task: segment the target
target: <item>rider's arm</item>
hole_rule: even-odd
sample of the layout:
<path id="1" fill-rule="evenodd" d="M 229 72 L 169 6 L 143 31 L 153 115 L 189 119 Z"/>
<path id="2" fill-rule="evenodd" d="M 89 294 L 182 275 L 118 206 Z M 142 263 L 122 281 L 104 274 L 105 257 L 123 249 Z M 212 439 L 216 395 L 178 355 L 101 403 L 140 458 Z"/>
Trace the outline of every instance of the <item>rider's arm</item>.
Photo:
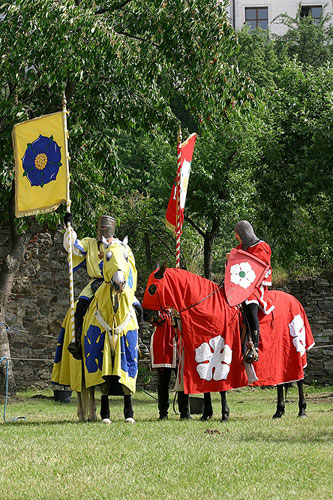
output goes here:
<path id="1" fill-rule="evenodd" d="M 67 253 L 69 252 L 70 248 L 70 234 L 71 236 L 72 250 L 73 254 L 80 257 L 84 257 L 86 255 L 88 248 L 88 242 L 86 237 L 81 240 L 77 238 L 77 234 L 73 228 L 72 227 L 69 229 L 67 228 L 64 234 L 63 243 L 63 245 Z"/>

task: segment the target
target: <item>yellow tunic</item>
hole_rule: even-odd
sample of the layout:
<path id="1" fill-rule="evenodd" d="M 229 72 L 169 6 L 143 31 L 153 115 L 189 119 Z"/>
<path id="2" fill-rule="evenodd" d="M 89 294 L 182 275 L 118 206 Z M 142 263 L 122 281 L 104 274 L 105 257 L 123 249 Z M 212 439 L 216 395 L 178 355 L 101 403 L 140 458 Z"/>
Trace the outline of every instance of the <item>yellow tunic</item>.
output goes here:
<path id="1" fill-rule="evenodd" d="M 136 315 L 133 305 L 137 282 L 137 273 L 133 254 L 129 246 L 116 240 L 109 248 L 113 255 L 111 261 L 104 263 L 105 280 L 97 291 L 84 318 L 83 328 L 82 345 L 84 376 L 86 388 L 104 383 L 105 377 L 112 376 L 116 377 L 125 389 L 131 393 L 135 393 L 138 364 L 138 327 Z M 82 377 L 82 362 L 76 360 L 69 354 L 67 347 L 71 340 L 70 315 L 70 310 L 65 317 L 59 337 L 51 379 L 55 384 L 70 385 L 72 390 L 81 391 Z M 120 268 L 124 270 L 126 286 L 122 294 L 118 295 L 118 310 L 114 313 L 113 306 L 116 293 L 111 288 L 110 279 L 114 272 Z M 84 238 L 89 242 L 84 242 L 85 246 L 95 241 L 97 250 L 97 242 L 91 238 Z M 89 252 L 89 246 L 81 247 L 88 249 L 86 256 Z"/>
<path id="2" fill-rule="evenodd" d="M 82 297 L 89 299 L 93 297 L 91 286 L 92 281 L 97 278 L 103 278 L 103 253 L 99 248 L 97 240 L 94 238 L 86 237 L 80 240 L 78 239 L 75 231 L 71 227 L 72 250 L 73 270 L 74 272 L 80 268 L 84 267 L 86 270 L 88 275 L 91 279 L 88 283 L 82 290 L 79 295 L 79 298 Z M 64 246 L 67 252 L 69 251 L 70 244 L 68 228 L 64 236 Z"/>

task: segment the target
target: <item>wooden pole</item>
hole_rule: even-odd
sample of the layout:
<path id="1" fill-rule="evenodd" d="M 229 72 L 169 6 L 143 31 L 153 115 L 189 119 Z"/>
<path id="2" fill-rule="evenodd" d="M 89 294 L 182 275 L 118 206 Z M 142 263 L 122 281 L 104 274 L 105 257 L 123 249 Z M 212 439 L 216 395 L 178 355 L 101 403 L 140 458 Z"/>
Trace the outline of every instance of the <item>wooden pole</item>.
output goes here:
<path id="1" fill-rule="evenodd" d="M 69 250 L 68 255 L 69 272 L 70 294 L 71 327 L 72 337 L 73 339 L 75 335 L 74 314 L 74 291 L 73 270 L 72 247 L 72 237 L 71 224 L 69 221 L 67 224 L 67 233 Z M 68 139 L 69 135 L 67 127 L 67 115 L 69 114 L 66 108 L 67 100 L 64 92 L 62 101 L 63 121 L 64 131 L 66 152 L 65 156 L 67 177 L 67 193 L 66 208 L 68 214 L 71 210 L 70 187 L 69 162 L 70 157 L 68 151 Z"/>
<path id="2" fill-rule="evenodd" d="M 180 268 L 180 246 L 181 232 L 180 209 L 180 196 L 181 188 L 180 184 L 181 178 L 181 146 L 182 136 L 181 127 L 179 127 L 177 141 L 177 172 L 176 195 L 176 252 L 176 268 Z"/>

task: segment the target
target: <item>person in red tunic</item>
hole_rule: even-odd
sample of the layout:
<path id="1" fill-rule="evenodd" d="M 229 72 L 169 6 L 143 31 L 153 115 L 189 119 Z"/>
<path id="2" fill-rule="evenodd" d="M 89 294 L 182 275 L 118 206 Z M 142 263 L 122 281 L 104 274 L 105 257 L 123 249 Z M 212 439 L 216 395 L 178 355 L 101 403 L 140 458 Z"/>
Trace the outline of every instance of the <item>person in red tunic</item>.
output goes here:
<path id="1" fill-rule="evenodd" d="M 268 296 L 267 291 L 272 284 L 271 249 L 269 245 L 264 241 L 259 239 L 256 235 L 251 224 L 247 220 L 242 220 L 237 223 L 234 229 L 236 238 L 240 243 L 236 248 L 247 252 L 262 260 L 269 267 L 262 281 L 258 283 L 254 291 L 246 300 L 244 304 L 246 316 L 250 327 L 254 349 L 248 349 L 245 355 L 245 361 L 251 363 L 258 360 L 259 332 L 260 330 L 258 316 L 258 312 L 259 308 L 267 315 L 271 313 L 275 307 Z M 228 260 L 229 254 L 226 255 Z"/>

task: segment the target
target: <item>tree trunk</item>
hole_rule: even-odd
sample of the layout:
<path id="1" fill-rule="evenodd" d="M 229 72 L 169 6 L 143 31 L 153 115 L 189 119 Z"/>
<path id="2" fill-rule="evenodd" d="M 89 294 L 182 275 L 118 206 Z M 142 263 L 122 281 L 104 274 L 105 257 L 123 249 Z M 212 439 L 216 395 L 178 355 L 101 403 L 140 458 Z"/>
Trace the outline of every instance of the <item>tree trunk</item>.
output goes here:
<path id="1" fill-rule="evenodd" d="M 213 247 L 216 235 L 207 232 L 204 238 L 204 277 L 210 280 L 212 279 L 212 255 Z"/>
<path id="2" fill-rule="evenodd" d="M 211 231 L 204 234 L 204 276 L 211 281 L 212 277 L 212 254 L 215 240 L 218 234 L 220 223 L 220 217 L 215 217 L 212 222 L 212 226 Z"/>
<path id="3" fill-rule="evenodd" d="M 5 323 L 5 314 L 8 301 L 14 282 L 15 277 L 22 261 L 31 235 L 31 233 L 25 233 L 14 238 L 11 250 L 4 259 L 1 267 L 0 276 L 0 359 L 3 358 L 9 359 L 11 357 L 7 327 Z M 0 394 L 5 394 L 6 367 L 6 363 L 4 360 L 0 365 Z M 8 380 L 8 392 L 11 394 L 15 394 L 15 382 L 11 363 L 9 363 Z"/>
<path id="4" fill-rule="evenodd" d="M 148 232 L 145 232 L 144 235 L 145 252 L 146 262 L 146 268 L 150 271 L 153 269 L 151 253 L 150 241 L 149 234 Z"/>

